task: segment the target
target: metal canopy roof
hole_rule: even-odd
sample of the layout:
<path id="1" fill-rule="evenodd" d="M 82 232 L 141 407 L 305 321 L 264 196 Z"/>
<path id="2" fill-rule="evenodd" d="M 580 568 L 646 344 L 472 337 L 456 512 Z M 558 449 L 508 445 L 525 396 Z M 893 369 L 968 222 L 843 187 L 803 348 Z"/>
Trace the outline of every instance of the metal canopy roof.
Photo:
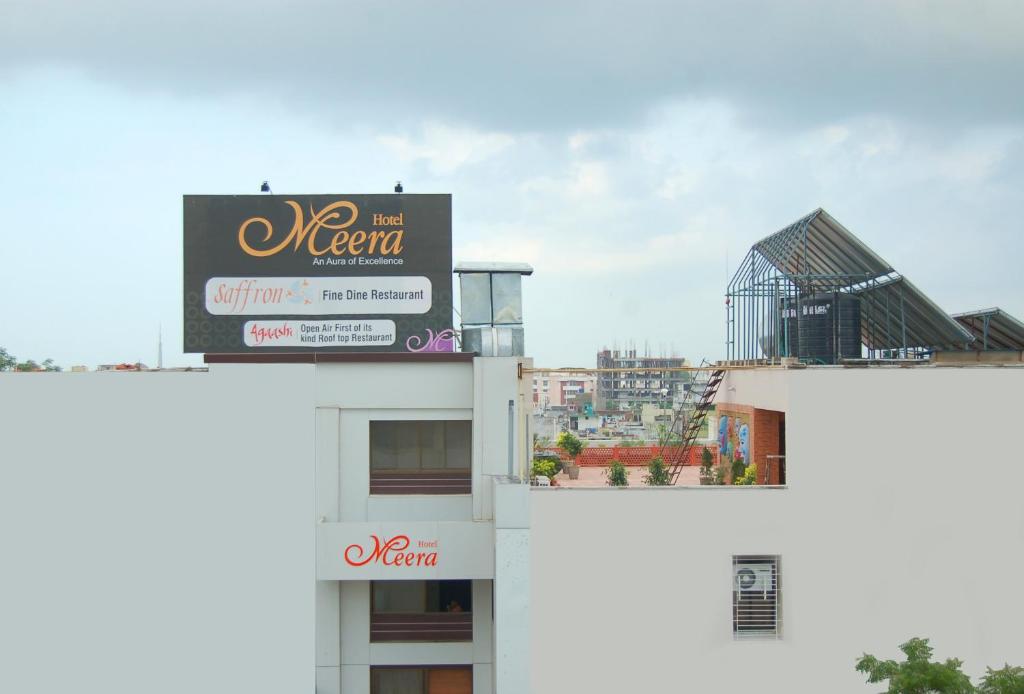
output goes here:
<path id="1" fill-rule="evenodd" d="M 972 333 L 976 340 L 972 347 L 981 350 L 1006 350 L 1019 351 L 1024 350 L 1024 323 L 996 307 L 976 311 L 954 314 L 953 318 L 962 326 Z"/>
<path id="2" fill-rule="evenodd" d="M 772 281 L 772 267 L 794 286 L 800 295 L 822 291 L 851 293 L 861 298 L 862 342 L 871 350 L 908 349 L 940 350 L 945 349 L 962 350 L 975 340 L 975 334 L 948 315 L 915 286 L 823 209 L 819 208 L 785 228 L 757 242 L 729 285 L 729 292 L 739 296 L 771 296 L 756 288 Z"/>
<path id="3" fill-rule="evenodd" d="M 861 297 L 862 342 L 870 349 L 899 349 L 902 345 L 931 349 L 962 350 L 974 340 L 974 336 L 942 310 L 904 276 L 882 282 L 853 293 Z"/>
<path id="4" fill-rule="evenodd" d="M 753 248 L 759 252 L 780 271 L 791 276 L 831 278 L 847 277 L 852 279 L 859 278 L 863 280 L 886 275 L 893 272 L 893 268 L 825 211 L 819 208 L 791 225 L 759 241 Z"/>

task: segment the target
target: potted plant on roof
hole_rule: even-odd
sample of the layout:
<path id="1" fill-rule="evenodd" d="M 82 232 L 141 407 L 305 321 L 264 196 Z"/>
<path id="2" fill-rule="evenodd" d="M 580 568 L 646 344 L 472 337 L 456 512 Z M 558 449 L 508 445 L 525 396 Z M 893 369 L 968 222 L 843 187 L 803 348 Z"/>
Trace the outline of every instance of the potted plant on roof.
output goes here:
<path id="1" fill-rule="evenodd" d="M 699 474 L 700 485 L 704 486 L 717 484 L 717 476 L 713 464 L 713 455 L 708 447 L 703 446 L 701 456 L 701 464 Z"/>
<path id="2" fill-rule="evenodd" d="M 536 480 L 541 477 L 546 478 L 548 485 L 553 485 L 555 476 L 558 472 L 558 468 L 555 461 L 549 458 L 536 458 L 533 462 L 531 470 L 531 484 L 536 486 Z"/>
<path id="3" fill-rule="evenodd" d="M 604 472 L 608 486 L 619 487 L 624 487 L 628 486 L 628 473 L 624 465 L 619 460 L 611 460 L 608 467 Z"/>
<path id="4" fill-rule="evenodd" d="M 650 486 L 672 486 L 672 477 L 671 472 L 659 455 L 648 462 L 648 473 L 643 478 L 644 484 Z"/>
<path id="5" fill-rule="evenodd" d="M 577 457 L 583 449 L 584 444 L 578 437 L 567 431 L 562 431 L 557 438 L 556 446 L 570 458 L 570 462 L 563 466 L 570 480 L 576 480 L 579 476 L 579 467 L 576 462 Z"/>

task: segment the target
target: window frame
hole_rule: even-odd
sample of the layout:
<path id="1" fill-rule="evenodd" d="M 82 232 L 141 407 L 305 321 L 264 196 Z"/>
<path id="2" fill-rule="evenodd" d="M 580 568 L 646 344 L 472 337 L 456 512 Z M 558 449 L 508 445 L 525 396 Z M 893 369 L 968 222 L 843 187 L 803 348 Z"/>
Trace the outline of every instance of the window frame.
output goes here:
<path id="1" fill-rule="evenodd" d="M 473 437 L 472 419 L 463 418 L 383 418 L 368 420 L 369 476 L 369 495 L 468 495 L 472 493 Z M 415 426 L 416 445 L 418 467 L 375 467 L 376 456 L 381 454 L 375 444 L 375 425 L 396 427 L 403 424 Z M 440 450 L 444 458 L 442 467 L 423 467 L 424 453 L 432 448 L 423 444 L 427 425 L 439 425 L 442 439 Z M 448 467 L 454 451 L 460 450 L 447 445 L 454 439 L 451 433 L 452 424 L 466 427 L 465 450 L 465 466 Z M 395 450 L 390 453 L 396 457 L 400 454 Z"/>
<path id="2" fill-rule="evenodd" d="M 732 634 L 734 640 L 780 640 L 782 636 L 782 595 L 783 587 L 781 567 L 781 555 L 759 554 L 755 555 L 733 555 L 730 568 L 731 572 Z M 770 567 L 770 583 L 766 583 L 764 575 L 755 570 L 755 581 L 751 590 L 745 592 L 738 584 L 737 574 L 740 566 L 763 566 Z M 761 591 L 757 590 L 757 585 L 761 585 Z M 763 620 L 764 626 L 757 623 Z M 762 597 L 758 598 L 758 591 Z"/>
<path id="3" fill-rule="evenodd" d="M 472 601 L 473 583 L 471 579 L 428 579 L 412 581 L 398 580 L 370 581 L 370 643 L 464 643 L 473 641 L 473 618 Z M 423 609 L 419 611 L 378 611 L 376 586 L 380 583 L 423 583 Z M 441 584 L 447 581 L 465 582 L 466 597 L 462 612 L 449 612 L 443 609 L 429 610 L 427 603 L 431 587 L 427 584 Z M 442 586 L 438 585 L 437 589 L 440 597 Z"/>
<path id="4" fill-rule="evenodd" d="M 417 670 L 423 672 L 423 694 L 427 694 L 430 686 L 430 672 L 441 670 L 457 670 L 468 671 L 470 679 L 470 691 L 472 691 L 473 682 L 474 664 L 466 664 L 434 665 L 425 664 L 421 665 L 370 665 L 370 694 L 382 694 L 379 684 L 379 680 L 374 676 L 379 672 L 389 670 Z"/>

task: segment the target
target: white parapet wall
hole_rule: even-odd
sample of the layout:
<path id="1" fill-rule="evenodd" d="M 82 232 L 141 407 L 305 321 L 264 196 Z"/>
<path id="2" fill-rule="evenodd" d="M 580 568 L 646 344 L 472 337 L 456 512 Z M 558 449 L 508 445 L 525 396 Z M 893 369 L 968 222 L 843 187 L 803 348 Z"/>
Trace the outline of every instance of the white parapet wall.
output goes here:
<path id="1" fill-rule="evenodd" d="M 930 637 L 939 657 L 962 657 L 972 675 L 1006 662 L 1022 665 L 1024 597 L 1012 581 L 1024 572 L 1024 473 L 1017 434 L 1024 368 L 817 368 L 730 373 L 719 394 L 720 403 L 785 413 L 786 484 L 780 488 L 530 489 L 515 481 L 491 479 L 509 470 L 508 401 L 523 405 L 514 359 L 471 365 L 215 365 L 210 372 L 0 374 L 0 545 L 3 549 L 0 635 L 2 692 L 314 691 L 363 691 L 370 666 L 407 657 L 391 646 L 363 653 L 369 574 L 316 583 L 316 535 L 336 533 L 334 550 L 395 529 L 435 536 L 460 576 L 473 579 L 474 602 L 485 620 L 493 571 L 493 632 L 474 622 L 474 644 L 443 652 L 420 648 L 416 660 L 473 663 L 477 691 L 503 694 L 646 691 L 866 691 L 852 663 L 864 651 L 893 658 L 898 644 L 913 636 Z M 460 499 L 373 500 L 365 487 L 367 426 L 373 418 L 406 417 L 474 419 L 474 494 Z M 735 641 L 732 632 L 732 556 L 749 554 L 781 556 L 781 639 Z M 513 468 L 529 445 L 521 425 L 511 437 Z M 487 534 L 493 523 L 493 568 Z"/>
<path id="2" fill-rule="evenodd" d="M 476 692 L 489 694 L 495 679 L 491 613 L 495 544 L 492 475 L 504 475 L 527 445 L 517 358 L 474 359 L 453 356 L 452 360 L 281 364 L 213 364 L 209 371 L 0 374 L 0 544 L 4 549 L 0 602 L 1 692 L 99 691 L 110 692 L 245 691 L 251 693 L 362 691 L 372 664 L 473 664 Z M 371 495 L 369 491 L 369 422 L 384 420 L 472 420 L 472 494 Z M 437 647 L 377 644 L 363 657 L 369 579 L 473 579 L 474 640 Z M 419 565 L 352 571 L 340 558 L 349 545 L 369 546 L 375 535 L 383 542 L 400 534 L 416 538 L 416 552 L 438 556 Z"/>
<path id="3" fill-rule="evenodd" d="M 988 666 L 1024 665 L 1020 617 L 1024 612 L 1024 595 L 1013 582 L 1024 573 L 1024 469 L 1018 437 L 1024 370 L 1018 369 L 818 369 L 748 372 L 728 376 L 721 394 L 729 402 L 785 411 L 787 476 L 786 488 L 534 489 L 530 496 L 530 659 L 533 694 L 696 691 L 705 692 L 873 692 L 853 665 L 863 652 L 897 658 L 897 645 L 914 636 L 930 638 L 939 658 L 960 657 L 975 678 Z M 732 556 L 749 554 L 781 556 L 781 638 L 734 640 L 732 632 Z"/>
<path id="4" fill-rule="evenodd" d="M 271 694 L 314 690 L 315 533 L 312 520 L 314 415 L 314 365 L 255 365 L 220 365 L 209 372 L 0 374 L 0 564 L 0 650 L 0 691 L 22 693 L 68 691 L 168 694 L 239 691 Z"/>

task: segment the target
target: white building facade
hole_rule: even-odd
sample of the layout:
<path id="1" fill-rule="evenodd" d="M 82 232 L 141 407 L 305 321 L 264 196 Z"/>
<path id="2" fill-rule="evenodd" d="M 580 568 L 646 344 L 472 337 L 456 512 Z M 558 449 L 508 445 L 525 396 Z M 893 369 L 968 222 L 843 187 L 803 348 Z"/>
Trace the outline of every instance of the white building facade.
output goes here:
<path id="1" fill-rule="evenodd" d="M 516 693 L 659 691 L 871 691 L 852 664 L 865 651 L 894 658 L 896 645 L 913 636 L 930 637 L 939 657 L 961 657 L 973 676 L 1004 663 L 1020 664 L 1024 599 L 1013 583 L 1024 571 L 1024 472 L 1017 439 L 1024 372 L 1021 368 L 776 368 L 730 371 L 718 395 L 722 410 L 784 413 L 784 486 L 596 489 L 523 486 L 532 391 L 528 359 L 438 355 L 297 355 L 236 364 L 226 357 L 201 372 L 0 374 L 0 434 L 4 443 L 0 513 L 4 552 L 1 691 L 44 692 L 74 689 L 122 692 Z M 745 589 L 737 582 L 745 569 L 754 577 Z"/>
<path id="2" fill-rule="evenodd" d="M 930 638 L 937 658 L 960 657 L 973 678 L 983 675 L 987 666 L 1020 665 L 1024 640 L 1018 617 L 1024 613 L 1024 595 L 1012 586 L 1024 568 L 1024 463 L 1018 442 L 1024 371 L 1018 367 L 954 368 L 924 367 L 758 369 L 730 371 L 718 395 L 720 405 L 784 413 L 786 482 L 784 486 L 639 488 L 535 488 L 531 493 L 531 677 L 533 694 L 585 691 L 816 692 L 863 693 L 879 690 L 853 669 L 855 660 L 865 652 L 901 660 L 897 645 L 913 637 Z M 745 562 L 777 573 L 749 593 L 737 586 L 737 569 Z"/>
<path id="3" fill-rule="evenodd" d="M 518 692 L 526 689 L 528 565 L 524 514 L 509 500 L 502 520 L 495 521 L 495 479 L 521 475 L 525 433 L 519 358 L 478 358 L 460 352 L 426 355 L 260 355 L 242 363 L 212 356 L 209 372 L 0 374 L 4 486 L 3 537 L 9 563 L 1 599 L 4 609 L 3 644 L 11 660 L 0 677 L 1 691 L 101 690 L 105 691 L 388 692 Z M 496 495 L 526 499 L 527 486 L 503 482 Z M 498 562 L 507 564 L 508 589 L 495 586 Z"/>
<path id="4" fill-rule="evenodd" d="M 518 359 L 451 354 L 437 356 L 425 364 L 417 358 L 367 363 L 368 357 L 317 368 L 316 405 L 316 613 L 317 693 L 403 691 L 489 693 L 497 690 L 514 691 L 509 685 L 497 686 L 495 625 L 503 623 L 500 607 L 495 605 L 495 538 L 493 478 L 520 474 L 517 462 L 525 432 L 519 430 L 521 396 Z"/>

